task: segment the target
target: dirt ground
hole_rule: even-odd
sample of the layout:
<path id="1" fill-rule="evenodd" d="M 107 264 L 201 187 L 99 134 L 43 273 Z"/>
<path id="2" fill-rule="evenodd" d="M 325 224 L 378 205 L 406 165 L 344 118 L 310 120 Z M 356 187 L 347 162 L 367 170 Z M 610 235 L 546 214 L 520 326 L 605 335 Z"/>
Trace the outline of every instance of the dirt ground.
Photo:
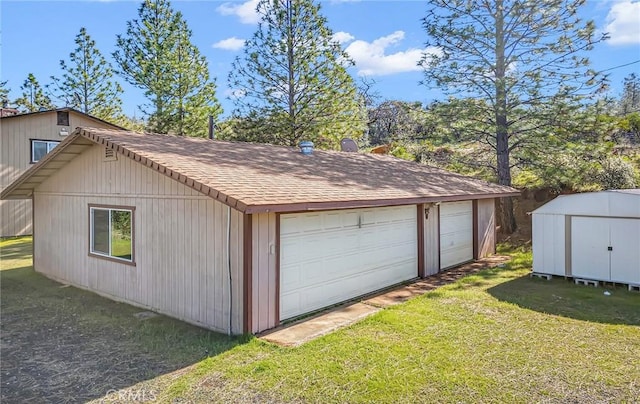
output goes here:
<path id="1" fill-rule="evenodd" d="M 30 265 L 31 242 L 18 242 L 2 248 L 2 262 L 0 300 L 1 313 L 0 326 L 0 382 L 2 403 L 74 403 L 103 398 L 102 402 L 147 401 L 153 398 L 154 391 L 139 391 L 127 400 L 120 400 L 116 391 L 193 364 L 207 356 L 216 354 L 237 345 L 240 341 L 160 316 L 144 320 L 136 316 L 143 310 L 124 304 L 120 304 L 87 292 L 52 281 L 34 272 Z M 19 266 L 27 262 L 30 266 Z"/>

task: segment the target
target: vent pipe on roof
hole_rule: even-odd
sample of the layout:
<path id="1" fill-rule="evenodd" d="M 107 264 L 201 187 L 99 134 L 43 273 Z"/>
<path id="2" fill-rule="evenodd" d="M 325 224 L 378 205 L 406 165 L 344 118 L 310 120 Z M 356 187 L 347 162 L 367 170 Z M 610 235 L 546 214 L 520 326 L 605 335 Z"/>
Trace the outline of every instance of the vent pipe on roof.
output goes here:
<path id="1" fill-rule="evenodd" d="M 208 121 L 208 129 L 209 139 L 215 139 L 214 126 L 214 117 L 210 115 L 209 114 Z"/>
<path id="2" fill-rule="evenodd" d="M 314 146 L 313 142 L 309 141 L 301 141 L 299 145 L 301 153 L 305 155 L 311 155 L 313 152 Z"/>
<path id="3" fill-rule="evenodd" d="M 341 151 L 346 152 L 358 152 L 358 147 L 354 140 L 348 138 L 345 138 L 341 140 Z"/>

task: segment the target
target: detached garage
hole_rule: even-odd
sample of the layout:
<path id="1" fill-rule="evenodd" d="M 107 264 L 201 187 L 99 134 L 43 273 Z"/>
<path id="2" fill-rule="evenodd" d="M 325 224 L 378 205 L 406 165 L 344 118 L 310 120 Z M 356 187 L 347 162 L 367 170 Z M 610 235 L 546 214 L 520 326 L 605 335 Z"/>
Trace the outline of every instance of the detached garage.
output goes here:
<path id="1" fill-rule="evenodd" d="M 495 197 L 518 195 L 517 190 L 388 156 L 317 150 L 308 155 L 295 148 L 87 128 L 80 128 L 2 192 L 2 199 L 32 199 L 34 208 L 34 268 L 47 276 L 119 300 L 150 309 L 221 332 L 234 333 L 256 333 L 278 326 L 281 322 L 415 278 L 423 277 L 495 252 Z"/>
<path id="2" fill-rule="evenodd" d="M 640 285 L 640 189 L 632 190 L 617 190 L 561 196 L 533 211 L 533 272 L 537 273 L 572 277 L 580 279 Z"/>

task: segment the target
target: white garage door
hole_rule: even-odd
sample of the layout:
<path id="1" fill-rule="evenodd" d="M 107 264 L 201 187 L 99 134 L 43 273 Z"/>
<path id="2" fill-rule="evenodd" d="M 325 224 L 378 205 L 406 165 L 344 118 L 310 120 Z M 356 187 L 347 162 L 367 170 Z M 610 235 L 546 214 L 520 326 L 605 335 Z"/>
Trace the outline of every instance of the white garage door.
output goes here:
<path id="1" fill-rule="evenodd" d="M 442 203 L 439 208 L 440 210 L 440 268 L 443 269 L 473 260 L 473 209 L 471 201 L 463 201 L 457 202 Z"/>
<path id="2" fill-rule="evenodd" d="M 416 277 L 417 273 L 417 211 L 415 206 L 392 207 L 292 214 L 283 214 L 280 218 L 280 319 L 284 320 L 325 307 Z"/>

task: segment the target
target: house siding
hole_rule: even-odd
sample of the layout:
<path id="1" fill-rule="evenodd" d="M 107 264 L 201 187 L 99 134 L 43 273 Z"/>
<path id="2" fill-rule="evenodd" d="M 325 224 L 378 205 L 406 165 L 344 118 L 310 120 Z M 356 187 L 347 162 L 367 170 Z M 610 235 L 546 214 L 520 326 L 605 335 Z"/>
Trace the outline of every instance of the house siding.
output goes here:
<path id="1" fill-rule="evenodd" d="M 119 155 L 117 161 L 103 162 L 104 147 L 96 145 L 69 163 L 37 188 L 34 193 L 35 214 L 34 263 L 35 270 L 53 278 L 128 303 L 153 310 L 221 332 L 228 332 L 231 315 L 231 333 L 242 333 L 243 275 L 243 214 L 195 191 L 132 160 Z M 89 256 L 89 204 L 135 207 L 134 230 L 135 266 Z M 229 287 L 229 261 L 231 269 L 231 287 Z M 229 223 L 229 242 L 226 234 Z"/>
<path id="2" fill-rule="evenodd" d="M 429 210 L 428 218 L 423 216 L 424 224 L 425 228 L 424 232 L 425 266 L 425 275 L 433 275 L 439 272 L 440 268 L 440 252 L 439 235 L 440 231 L 439 226 L 439 206 L 432 204 L 427 204 L 426 206 Z"/>
<path id="3" fill-rule="evenodd" d="M 277 296 L 278 292 L 277 281 L 277 252 L 279 247 L 277 246 L 276 213 L 264 213 L 252 215 L 252 285 L 252 320 L 251 331 L 255 333 L 276 327 L 278 319 Z"/>
<path id="4" fill-rule="evenodd" d="M 76 113 L 69 111 L 69 126 L 63 126 L 57 125 L 57 111 L 5 118 L 0 120 L 0 190 L 4 189 L 32 165 L 31 161 L 30 139 L 62 141 L 66 138 L 59 135 L 60 130 L 65 127 L 70 134 L 76 126 L 112 127 L 104 123 Z M 0 205 L 0 236 L 4 237 L 11 236 L 20 236 L 32 234 L 32 205 L 31 200 L 1 200 Z"/>
<path id="5" fill-rule="evenodd" d="M 477 257 L 480 258 L 486 257 L 496 252 L 496 228 L 495 205 L 495 199 L 481 199 L 477 201 Z"/>

